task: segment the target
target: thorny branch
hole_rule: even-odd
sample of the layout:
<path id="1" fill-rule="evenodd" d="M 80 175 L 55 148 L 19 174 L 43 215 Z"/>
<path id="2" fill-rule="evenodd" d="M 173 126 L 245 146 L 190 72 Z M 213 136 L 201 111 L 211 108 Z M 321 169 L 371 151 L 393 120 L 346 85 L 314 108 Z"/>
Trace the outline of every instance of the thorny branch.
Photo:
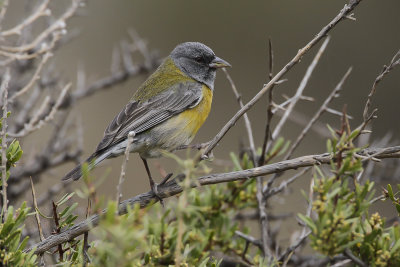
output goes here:
<path id="1" fill-rule="evenodd" d="M 284 159 L 286 160 L 290 158 L 292 154 L 311 127 L 313 125 L 326 109 L 328 104 L 333 100 L 333 98 L 337 96 L 338 92 L 340 92 L 344 84 L 351 72 L 351 68 L 348 69 L 348 70 L 334 89 L 324 102 L 316 113 L 303 130 L 298 137 L 287 153 Z M 270 178 L 263 190 L 264 194 L 268 194 L 268 192 L 271 188 L 272 185 L 275 181 L 280 175 L 281 174 L 275 174 L 274 176 Z"/>
<path id="2" fill-rule="evenodd" d="M 295 65 L 300 61 L 302 57 L 337 25 L 341 21 L 347 17 L 353 10 L 362 0 L 353 0 L 349 2 L 351 3 L 345 5 L 344 7 L 334 19 L 324 27 L 322 29 L 307 45 L 300 49 L 297 54 L 293 57 L 291 61 L 284 66 L 253 98 L 230 119 L 213 139 L 209 145 L 202 154 L 202 158 L 207 158 L 207 156 L 213 149 L 221 140 L 229 130 L 233 127 L 237 120 L 262 98 L 263 95 L 278 81 Z"/>
<path id="3" fill-rule="evenodd" d="M 300 99 L 303 94 L 303 92 L 307 85 L 315 68 L 317 65 L 329 42 L 331 37 L 327 36 L 313 60 L 309 66 L 294 96 L 291 100 L 286 110 L 272 134 L 272 140 L 275 140 L 279 135 L 282 129 L 288 118 L 291 114 L 295 106 Z M 267 149 L 268 151 L 268 146 Z"/>
<path id="4" fill-rule="evenodd" d="M 363 115 L 364 122 L 367 121 L 370 116 L 369 111 L 372 101 L 372 97 L 373 97 L 376 91 L 377 86 L 392 69 L 398 65 L 400 65 L 400 49 L 394 56 L 388 66 L 384 65 L 382 72 L 378 75 L 374 82 L 371 90 L 369 94 L 364 108 Z"/>

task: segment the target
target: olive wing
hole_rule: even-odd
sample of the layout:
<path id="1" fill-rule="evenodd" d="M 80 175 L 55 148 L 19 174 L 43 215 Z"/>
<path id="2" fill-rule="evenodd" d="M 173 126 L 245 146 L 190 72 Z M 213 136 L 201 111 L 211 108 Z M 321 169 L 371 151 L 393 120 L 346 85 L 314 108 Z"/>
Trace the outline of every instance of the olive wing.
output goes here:
<path id="1" fill-rule="evenodd" d="M 186 110 L 186 109 L 195 107 L 200 101 L 202 97 L 202 84 L 195 82 L 183 82 L 175 85 L 163 92 L 145 101 L 132 101 L 128 103 L 112 121 L 106 129 L 102 140 L 97 147 L 96 152 L 109 148 L 126 139 L 129 132 L 134 131 L 136 135 L 149 129 Z"/>

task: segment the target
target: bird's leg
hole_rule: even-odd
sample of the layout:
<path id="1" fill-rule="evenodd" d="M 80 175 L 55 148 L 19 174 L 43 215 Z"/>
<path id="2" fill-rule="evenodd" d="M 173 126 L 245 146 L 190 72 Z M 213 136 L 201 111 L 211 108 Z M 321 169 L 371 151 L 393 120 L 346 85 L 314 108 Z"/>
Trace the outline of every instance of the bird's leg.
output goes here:
<path id="1" fill-rule="evenodd" d="M 147 160 L 141 157 L 142 160 L 144 164 L 146 171 L 148 175 L 149 180 L 151 189 L 155 195 L 158 200 L 159 200 L 162 205 L 163 207 L 164 205 L 164 203 L 162 199 L 158 194 L 158 190 L 157 188 L 158 186 L 154 181 L 151 175 L 150 170 L 148 166 Z"/>

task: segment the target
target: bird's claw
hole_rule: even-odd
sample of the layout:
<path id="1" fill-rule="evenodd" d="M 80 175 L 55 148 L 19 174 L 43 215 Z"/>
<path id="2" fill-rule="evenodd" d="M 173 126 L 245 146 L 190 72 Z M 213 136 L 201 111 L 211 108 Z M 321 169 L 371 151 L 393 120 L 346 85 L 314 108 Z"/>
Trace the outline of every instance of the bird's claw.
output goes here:
<path id="1" fill-rule="evenodd" d="M 155 183 L 154 183 L 151 189 L 156 198 L 164 208 L 164 202 L 162 198 L 158 193 L 159 193 L 158 191 L 158 187 L 159 185 Z"/>

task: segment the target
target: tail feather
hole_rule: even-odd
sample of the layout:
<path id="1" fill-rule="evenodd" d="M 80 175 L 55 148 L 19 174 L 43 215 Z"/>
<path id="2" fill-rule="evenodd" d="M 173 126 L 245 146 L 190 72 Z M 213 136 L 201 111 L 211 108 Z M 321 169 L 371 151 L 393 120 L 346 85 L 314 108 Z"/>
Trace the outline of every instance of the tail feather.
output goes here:
<path id="1" fill-rule="evenodd" d="M 89 167 L 89 170 L 93 169 L 95 166 L 103 160 L 105 159 L 105 158 L 101 156 L 98 159 L 98 154 L 97 152 L 93 154 L 82 163 L 78 165 L 64 176 L 62 179 L 64 181 L 75 180 L 73 181 L 79 180 L 82 176 L 82 164 L 87 163 L 88 163 Z"/>
<path id="2" fill-rule="evenodd" d="M 75 181 L 81 178 L 82 174 L 82 164 L 80 164 L 78 165 L 64 176 L 62 179 L 64 181 L 74 180 Z"/>

